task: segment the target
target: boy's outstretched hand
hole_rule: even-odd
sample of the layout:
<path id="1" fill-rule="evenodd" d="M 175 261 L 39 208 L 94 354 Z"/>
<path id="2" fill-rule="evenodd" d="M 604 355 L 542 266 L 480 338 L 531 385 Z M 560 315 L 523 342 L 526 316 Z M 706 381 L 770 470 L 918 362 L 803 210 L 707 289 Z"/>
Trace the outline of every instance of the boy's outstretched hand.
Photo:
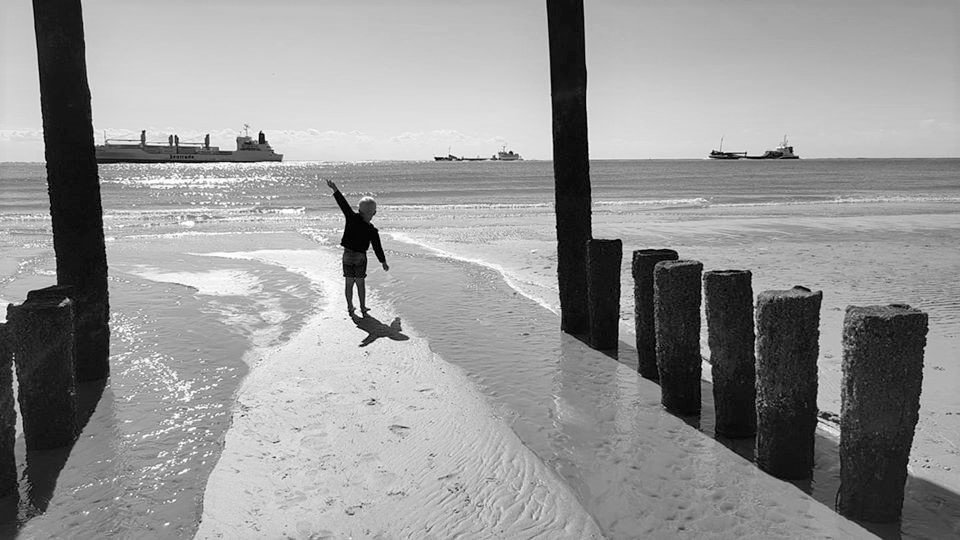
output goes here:
<path id="1" fill-rule="evenodd" d="M 385 271 L 389 271 L 389 266 L 385 261 L 384 263 L 383 261 L 382 266 L 384 270 Z"/>
<path id="2" fill-rule="evenodd" d="M 337 191 L 338 189 L 335 183 L 331 180 L 327 179 L 326 182 L 326 183 L 332 190 Z"/>

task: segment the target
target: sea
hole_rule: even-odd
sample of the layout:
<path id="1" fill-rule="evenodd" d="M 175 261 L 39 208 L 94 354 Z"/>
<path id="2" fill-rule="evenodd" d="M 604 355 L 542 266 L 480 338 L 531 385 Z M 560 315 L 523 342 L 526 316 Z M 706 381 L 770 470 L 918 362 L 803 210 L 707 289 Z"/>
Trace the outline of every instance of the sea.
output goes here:
<path id="1" fill-rule="evenodd" d="M 0 535 L 192 538 L 201 516 L 205 483 L 221 452 L 239 386 L 268 350 L 288 341 L 325 302 L 343 303 L 343 298 L 326 298 L 310 275 L 256 258 L 223 255 L 271 250 L 337 251 L 343 219 L 324 181 L 333 180 L 352 203 L 368 194 L 379 202 L 376 219 L 391 268 L 387 273 L 372 263 L 366 285 L 373 302 L 385 302 L 447 362 L 462 368 L 519 437 L 571 486 L 605 531 L 615 530 L 598 499 L 583 459 L 612 459 L 618 448 L 590 446 L 593 439 L 623 428 L 615 418 L 599 418 L 572 431 L 563 419 L 598 411 L 613 401 L 624 409 L 637 406 L 623 389 L 580 378 L 568 337 L 559 332 L 553 164 L 548 161 L 492 162 L 390 162 L 373 161 L 251 164 L 102 164 L 99 169 L 109 272 L 112 376 L 104 383 L 79 389 L 91 416 L 78 442 L 69 451 L 27 454 L 18 430 L 19 495 L 0 502 Z M 929 315 L 919 422 L 913 444 L 903 523 L 874 532 L 888 538 L 926 537 L 946 531 L 960 534 L 960 206 L 960 159 L 804 159 L 792 161 L 618 160 L 590 162 L 593 238 L 622 239 L 620 350 L 608 362 L 635 362 L 631 250 L 668 247 L 710 269 L 750 269 L 755 293 L 801 285 L 824 292 L 820 324 L 818 405 L 823 412 L 839 414 L 843 317 L 846 306 L 906 303 Z M 28 291 L 56 283 L 44 163 L 1 163 L 0 168 L 0 322 L 5 304 L 23 302 Z M 835 453 L 819 465 L 813 482 L 797 486 L 832 506 L 837 477 Z M 712 435 L 709 419 L 690 425 Z M 701 351 L 710 359 L 704 324 Z M 629 485 L 630 478 L 608 478 Z"/>

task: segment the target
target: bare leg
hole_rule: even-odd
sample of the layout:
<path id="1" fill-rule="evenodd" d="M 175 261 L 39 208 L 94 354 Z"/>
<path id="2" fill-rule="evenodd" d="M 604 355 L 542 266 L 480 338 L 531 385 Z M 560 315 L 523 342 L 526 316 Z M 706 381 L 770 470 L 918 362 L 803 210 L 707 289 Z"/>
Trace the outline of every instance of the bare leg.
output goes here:
<path id="1" fill-rule="evenodd" d="M 368 311 L 365 302 L 365 278 L 356 278 L 355 281 L 356 281 L 358 294 L 361 312 L 364 316 Z"/>
<path id="2" fill-rule="evenodd" d="M 356 280 L 350 277 L 345 277 L 345 296 L 347 305 L 348 313 L 353 314 L 354 310 L 353 301 L 352 296 L 353 298 L 353 286 Z"/>

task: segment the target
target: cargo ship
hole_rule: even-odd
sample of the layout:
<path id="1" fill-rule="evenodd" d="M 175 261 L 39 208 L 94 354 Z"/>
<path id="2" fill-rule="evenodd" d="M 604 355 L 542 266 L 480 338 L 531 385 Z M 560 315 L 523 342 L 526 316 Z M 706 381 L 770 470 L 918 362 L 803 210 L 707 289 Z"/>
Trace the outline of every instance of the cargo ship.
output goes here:
<path id="1" fill-rule="evenodd" d="M 798 155 L 794 153 L 794 147 L 788 144 L 785 134 L 783 141 L 774 149 L 765 151 L 762 155 L 748 155 L 747 152 L 726 152 L 722 150 L 723 139 L 721 136 L 720 150 L 712 150 L 708 156 L 710 159 L 727 160 L 749 159 L 754 160 L 783 159 L 799 159 Z"/>
<path id="2" fill-rule="evenodd" d="M 180 142 L 178 135 L 170 135 L 166 144 L 147 142 L 146 130 L 141 130 L 140 140 L 118 139 L 105 139 L 104 144 L 95 146 L 95 154 L 97 163 L 107 164 L 112 163 L 198 163 L 231 162 L 245 163 L 254 162 L 281 162 L 283 155 L 275 152 L 267 141 L 264 134 L 261 130 L 256 141 L 247 134 L 249 126 L 244 125 L 244 134 L 236 137 L 236 151 L 222 150 L 218 147 L 210 145 L 210 135 L 205 135 L 203 143 Z"/>

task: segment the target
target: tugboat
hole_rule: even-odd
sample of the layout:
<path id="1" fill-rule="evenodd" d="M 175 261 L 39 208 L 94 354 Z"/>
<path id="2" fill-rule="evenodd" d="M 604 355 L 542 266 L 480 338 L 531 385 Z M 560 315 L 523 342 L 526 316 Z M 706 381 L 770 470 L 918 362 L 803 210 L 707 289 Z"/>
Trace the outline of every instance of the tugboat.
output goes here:
<path id="1" fill-rule="evenodd" d="M 179 135 L 170 135 L 166 143 L 147 143 L 146 130 L 141 130 L 140 140 L 114 139 L 105 138 L 104 144 L 95 146 L 96 163 L 172 163 L 250 162 L 281 161 L 284 155 L 275 153 L 267 141 L 264 133 L 260 131 L 256 142 L 248 135 L 249 126 L 244 124 L 244 135 L 236 137 L 237 151 L 222 151 L 217 147 L 210 146 L 210 134 L 205 135 L 203 143 L 180 142 Z"/>
<path id="2" fill-rule="evenodd" d="M 761 155 L 757 156 L 744 155 L 748 159 L 799 159 L 799 155 L 795 155 L 793 146 L 788 145 L 786 134 L 783 140 L 774 150 L 768 150 Z"/>
<path id="3" fill-rule="evenodd" d="M 516 153 L 511 150 L 507 151 L 505 144 L 498 153 L 490 158 L 491 160 L 500 161 L 515 161 L 522 160 L 521 154 Z"/>
<path id="4" fill-rule="evenodd" d="M 734 160 L 739 159 L 742 157 L 746 157 L 747 152 L 726 152 L 722 151 L 723 137 L 721 137 L 720 146 L 720 150 L 712 150 L 708 157 L 712 159 L 727 160 Z"/>

